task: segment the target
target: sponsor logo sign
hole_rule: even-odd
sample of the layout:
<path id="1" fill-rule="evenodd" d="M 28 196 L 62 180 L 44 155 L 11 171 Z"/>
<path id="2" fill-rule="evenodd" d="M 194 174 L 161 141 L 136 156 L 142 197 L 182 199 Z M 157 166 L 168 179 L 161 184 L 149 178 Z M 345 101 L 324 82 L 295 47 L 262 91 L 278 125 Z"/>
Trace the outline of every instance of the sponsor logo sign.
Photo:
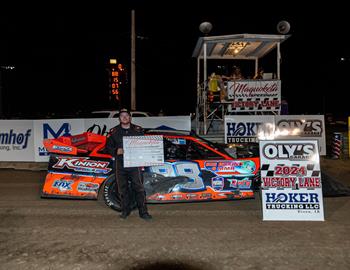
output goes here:
<path id="1" fill-rule="evenodd" d="M 268 137 L 274 134 L 274 126 L 275 128 L 274 120 L 274 116 L 258 116 L 225 116 L 225 143 L 257 143 L 260 136 Z"/>
<path id="2" fill-rule="evenodd" d="M 281 104 L 281 82 L 278 80 L 253 80 L 247 81 L 241 80 L 239 81 L 229 81 L 227 85 L 228 93 L 228 98 L 233 101 L 229 109 L 229 110 L 234 111 L 279 111 Z"/>
<path id="3" fill-rule="evenodd" d="M 315 119 L 307 119 L 301 120 L 300 118 L 298 119 L 282 119 L 277 122 L 276 125 L 279 129 L 295 130 L 295 135 L 297 135 L 305 137 L 309 136 L 314 137 L 321 137 L 322 135 L 322 124 L 321 120 Z"/>
<path id="4" fill-rule="evenodd" d="M 317 149 L 315 149 L 315 145 L 311 143 L 305 143 L 307 144 L 299 143 L 295 143 L 287 144 L 283 142 L 281 143 L 267 143 L 263 145 L 262 152 L 263 156 L 267 159 L 274 160 L 279 159 L 286 160 L 284 159 L 295 160 L 309 160 L 317 153 Z"/>
<path id="5" fill-rule="evenodd" d="M 283 141 L 260 141 L 261 173 L 263 220 L 307 220 L 324 221 L 322 189 L 321 176 L 318 147 L 316 140 L 285 140 Z"/>
<path id="6" fill-rule="evenodd" d="M 33 125 L 33 121 L 27 120 L 13 120 L 9 121 L 5 120 L 0 120 L 0 161 L 31 161 L 34 159 L 33 142 L 34 138 Z"/>
<path id="7" fill-rule="evenodd" d="M 278 139 L 303 139 L 307 140 L 309 139 L 313 139 L 318 141 L 319 151 L 320 155 L 326 155 L 325 125 L 324 122 L 324 115 L 279 115 L 275 116 L 276 128 L 276 134 L 278 134 Z"/>
<path id="8" fill-rule="evenodd" d="M 26 133 L 16 132 L 12 129 L 11 128 L 9 132 L 0 132 L 0 149 L 2 150 L 4 149 L 8 151 L 11 149 L 14 150 L 19 150 L 26 149 L 28 145 L 28 141 L 32 131 L 31 129 L 26 130 Z M 9 146 L 7 147 L 2 147 L 4 146 Z"/>

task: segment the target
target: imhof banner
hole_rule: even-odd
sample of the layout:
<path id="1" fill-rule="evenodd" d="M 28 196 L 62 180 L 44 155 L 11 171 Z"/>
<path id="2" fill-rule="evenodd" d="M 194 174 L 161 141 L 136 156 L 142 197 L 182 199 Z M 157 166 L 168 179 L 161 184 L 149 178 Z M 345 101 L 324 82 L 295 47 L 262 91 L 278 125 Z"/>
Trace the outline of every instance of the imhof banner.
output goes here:
<path id="1" fill-rule="evenodd" d="M 311 221 L 324 221 L 323 201 L 318 146 L 316 140 L 275 140 L 273 141 L 260 141 L 261 176 L 263 220 L 296 221 L 306 220 Z"/>

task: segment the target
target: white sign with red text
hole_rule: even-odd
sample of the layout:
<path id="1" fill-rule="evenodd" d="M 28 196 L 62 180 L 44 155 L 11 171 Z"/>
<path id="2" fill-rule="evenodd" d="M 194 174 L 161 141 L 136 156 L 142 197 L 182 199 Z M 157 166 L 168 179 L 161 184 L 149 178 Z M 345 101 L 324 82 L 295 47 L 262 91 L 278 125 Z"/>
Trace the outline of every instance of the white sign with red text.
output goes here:
<path id="1" fill-rule="evenodd" d="M 124 163 L 124 167 L 138 167 L 149 166 L 160 165 L 164 164 L 164 159 L 163 136 L 161 135 L 156 135 L 152 136 L 123 136 L 123 147 L 124 153 L 123 157 Z"/>
<path id="2" fill-rule="evenodd" d="M 273 141 L 260 141 L 260 159 L 262 198 L 263 220 L 298 221 L 304 220 L 315 221 L 324 221 L 323 198 L 322 194 L 321 173 L 319 159 L 318 145 L 316 140 L 275 140 Z"/>
<path id="3" fill-rule="evenodd" d="M 233 103 L 228 107 L 229 111 L 280 111 L 281 99 L 281 80 L 239 80 L 237 81 L 229 81 L 227 84 L 228 99 Z"/>

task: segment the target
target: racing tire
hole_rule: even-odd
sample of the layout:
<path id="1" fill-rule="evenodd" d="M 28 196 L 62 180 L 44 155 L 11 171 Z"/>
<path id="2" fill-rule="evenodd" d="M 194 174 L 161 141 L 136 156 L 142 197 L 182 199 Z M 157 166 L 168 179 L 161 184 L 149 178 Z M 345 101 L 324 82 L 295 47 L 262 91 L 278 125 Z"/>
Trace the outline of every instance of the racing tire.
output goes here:
<path id="1" fill-rule="evenodd" d="M 103 187 L 100 191 L 101 194 L 102 192 L 103 199 L 106 205 L 112 209 L 116 211 L 121 212 L 121 199 L 119 194 L 115 176 L 115 174 L 111 174 L 105 181 Z M 136 200 L 135 199 L 135 195 L 130 186 L 129 187 L 129 196 L 131 208 L 133 210 L 137 208 Z"/>
<path id="2" fill-rule="evenodd" d="M 105 181 L 103 187 L 100 191 L 101 194 L 102 192 L 103 199 L 106 205 L 116 211 L 121 212 L 121 200 L 119 195 L 117 191 L 117 187 L 116 183 L 115 174 L 111 174 Z"/>

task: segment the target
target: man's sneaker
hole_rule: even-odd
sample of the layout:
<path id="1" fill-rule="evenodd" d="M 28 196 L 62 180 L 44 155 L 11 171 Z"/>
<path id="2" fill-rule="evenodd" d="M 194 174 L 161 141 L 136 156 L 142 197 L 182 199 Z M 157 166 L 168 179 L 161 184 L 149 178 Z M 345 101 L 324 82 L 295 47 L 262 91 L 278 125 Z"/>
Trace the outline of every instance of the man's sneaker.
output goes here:
<path id="1" fill-rule="evenodd" d="M 151 220 L 152 218 L 152 216 L 150 214 L 146 212 L 147 213 L 140 214 L 140 218 L 144 219 L 145 220 Z"/>
<path id="2" fill-rule="evenodd" d="M 130 212 L 123 212 L 120 214 L 120 218 L 122 219 L 126 219 L 130 214 Z"/>

